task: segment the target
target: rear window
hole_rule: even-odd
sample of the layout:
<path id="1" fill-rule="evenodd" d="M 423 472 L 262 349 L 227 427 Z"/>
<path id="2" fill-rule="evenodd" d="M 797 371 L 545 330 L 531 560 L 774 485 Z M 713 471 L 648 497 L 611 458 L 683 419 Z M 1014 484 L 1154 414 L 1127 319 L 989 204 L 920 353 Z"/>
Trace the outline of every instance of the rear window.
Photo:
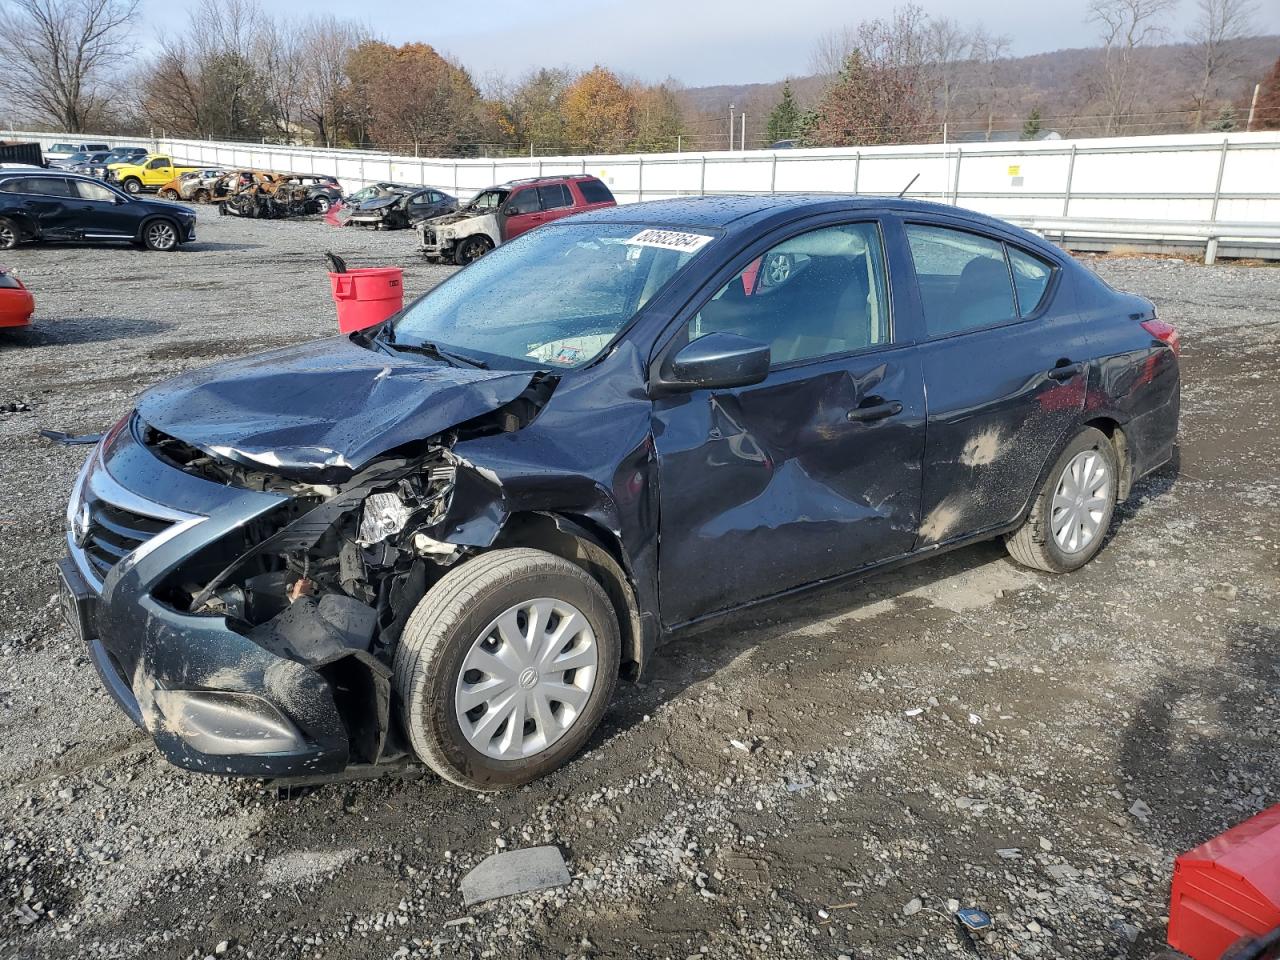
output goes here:
<path id="1" fill-rule="evenodd" d="M 590 204 L 612 202 L 614 198 L 611 192 L 603 182 L 597 179 L 590 179 L 577 181 L 579 189 L 586 203 Z"/>
<path id="2" fill-rule="evenodd" d="M 1040 258 L 1012 246 L 1007 246 L 1008 253 L 1021 316 L 1028 316 L 1037 309 L 1044 297 L 1052 272 L 1052 266 Z"/>

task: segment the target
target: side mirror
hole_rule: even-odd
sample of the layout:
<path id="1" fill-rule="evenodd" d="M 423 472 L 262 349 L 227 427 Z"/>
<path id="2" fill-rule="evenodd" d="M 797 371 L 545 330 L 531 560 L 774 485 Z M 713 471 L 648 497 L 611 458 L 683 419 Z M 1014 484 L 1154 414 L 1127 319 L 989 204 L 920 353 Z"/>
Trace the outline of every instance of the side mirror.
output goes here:
<path id="1" fill-rule="evenodd" d="M 663 365 L 663 370 L 653 385 L 661 392 L 701 389 L 723 389 L 760 383 L 767 377 L 771 362 L 771 351 L 769 345 L 729 332 L 714 332 L 701 337 L 687 344 Z"/>

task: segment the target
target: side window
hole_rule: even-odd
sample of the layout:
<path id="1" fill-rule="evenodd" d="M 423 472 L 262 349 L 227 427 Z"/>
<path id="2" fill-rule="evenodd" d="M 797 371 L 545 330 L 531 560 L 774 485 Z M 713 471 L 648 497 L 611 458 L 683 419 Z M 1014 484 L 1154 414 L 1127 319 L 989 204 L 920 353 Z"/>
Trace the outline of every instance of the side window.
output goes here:
<path id="1" fill-rule="evenodd" d="M 512 194 L 506 204 L 504 212 L 509 216 L 532 213 L 539 211 L 539 202 L 537 190 L 533 188 L 526 188 Z"/>
<path id="2" fill-rule="evenodd" d="M 67 181 L 63 178 L 43 177 L 35 177 L 27 180 L 25 192 L 47 196 L 60 197 L 70 197 L 72 194 Z"/>
<path id="3" fill-rule="evenodd" d="M 890 322 L 882 242 L 876 223 L 855 223 L 819 229 L 782 242 L 751 262 L 711 298 L 689 324 L 687 334 L 689 341 L 713 332 L 734 333 L 770 345 L 774 365 L 851 352 L 890 341 Z"/>
<path id="4" fill-rule="evenodd" d="M 149 163 L 149 168 L 154 169 L 164 168 L 169 166 L 169 161 L 164 158 L 157 158 Z"/>
<path id="5" fill-rule="evenodd" d="M 72 181 L 81 199 L 97 201 L 113 202 L 117 197 L 111 190 L 100 184 L 83 181 Z"/>
<path id="6" fill-rule="evenodd" d="M 1040 258 L 1009 245 L 1007 249 L 1017 296 L 1019 311 L 1022 316 L 1027 316 L 1035 311 L 1043 299 L 1052 274 L 1052 266 Z"/>
<path id="7" fill-rule="evenodd" d="M 1017 316 L 1012 285 L 1002 242 L 964 231 L 940 227 L 908 224 L 906 228 L 924 310 L 926 329 L 930 336 L 942 336 L 1009 320 Z"/>
<path id="8" fill-rule="evenodd" d="M 543 210 L 549 210 L 573 206 L 573 199 L 566 185 L 562 184 L 551 184 L 537 187 Z"/>

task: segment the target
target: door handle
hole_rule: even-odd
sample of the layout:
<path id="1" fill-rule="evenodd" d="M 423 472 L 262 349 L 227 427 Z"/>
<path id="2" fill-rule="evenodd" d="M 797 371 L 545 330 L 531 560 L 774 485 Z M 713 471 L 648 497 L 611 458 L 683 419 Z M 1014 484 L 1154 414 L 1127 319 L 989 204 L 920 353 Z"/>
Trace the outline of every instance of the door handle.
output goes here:
<path id="1" fill-rule="evenodd" d="M 1083 364 L 1078 362 L 1073 363 L 1061 363 L 1047 372 L 1048 377 L 1056 381 L 1065 381 L 1071 379 L 1080 374 L 1083 370 Z"/>
<path id="2" fill-rule="evenodd" d="M 878 420 L 897 415 L 902 412 L 903 406 L 901 402 L 895 401 L 880 401 L 866 406 L 862 406 L 849 410 L 847 414 L 847 420 L 851 422 L 866 422 Z"/>

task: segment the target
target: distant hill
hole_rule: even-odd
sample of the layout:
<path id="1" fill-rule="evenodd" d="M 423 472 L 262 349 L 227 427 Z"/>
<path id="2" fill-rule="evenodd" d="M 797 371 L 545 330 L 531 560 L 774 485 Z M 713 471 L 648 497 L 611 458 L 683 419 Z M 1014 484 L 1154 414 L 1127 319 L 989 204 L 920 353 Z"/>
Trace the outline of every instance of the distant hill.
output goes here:
<path id="1" fill-rule="evenodd" d="M 1088 121 L 1072 120 L 1091 112 L 1093 94 L 1090 79 L 1103 57 L 1100 48 L 1079 48 L 1005 59 L 995 64 L 993 128 L 1018 130 L 1032 109 L 1040 110 L 1044 129 L 1054 129 L 1065 135 L 1087 135 L 1096 131 Z M 1185 132 L 1198 76 L 1189 44 L 1167 44 L 1142 48 L 1138 55 L 1142 68 L 1138 103 L 1144 116 L 1135 120 L 1132 133 Z M 783 80 L 773 82 L 684 88 L 680 93 L 696 134 L 690 144 L 692 148 L 726 146 L 728 104 L 748 112 L 748 145 L 762 146 L 767 115 L 780 96 Z M 1219 107 L 1235 105 L 1242 126 L 1254 83 L 1260 81 L 1280 54 L 1280 35 L 1253 37 L 1240 42 L 1241 65 L 1220 83 L 1220 96 L 1206 123 L 1217 119 Z M 825 83 L 821 76 L 790 77 L 793 92 L 804 108 L 817 103 Z M 987 112 L 962 103 L 952 119 L 951 130 L 986 130 Z M 966 63 L 959 68 L 962 89 L 986 82 L 982 67 Z"/>

